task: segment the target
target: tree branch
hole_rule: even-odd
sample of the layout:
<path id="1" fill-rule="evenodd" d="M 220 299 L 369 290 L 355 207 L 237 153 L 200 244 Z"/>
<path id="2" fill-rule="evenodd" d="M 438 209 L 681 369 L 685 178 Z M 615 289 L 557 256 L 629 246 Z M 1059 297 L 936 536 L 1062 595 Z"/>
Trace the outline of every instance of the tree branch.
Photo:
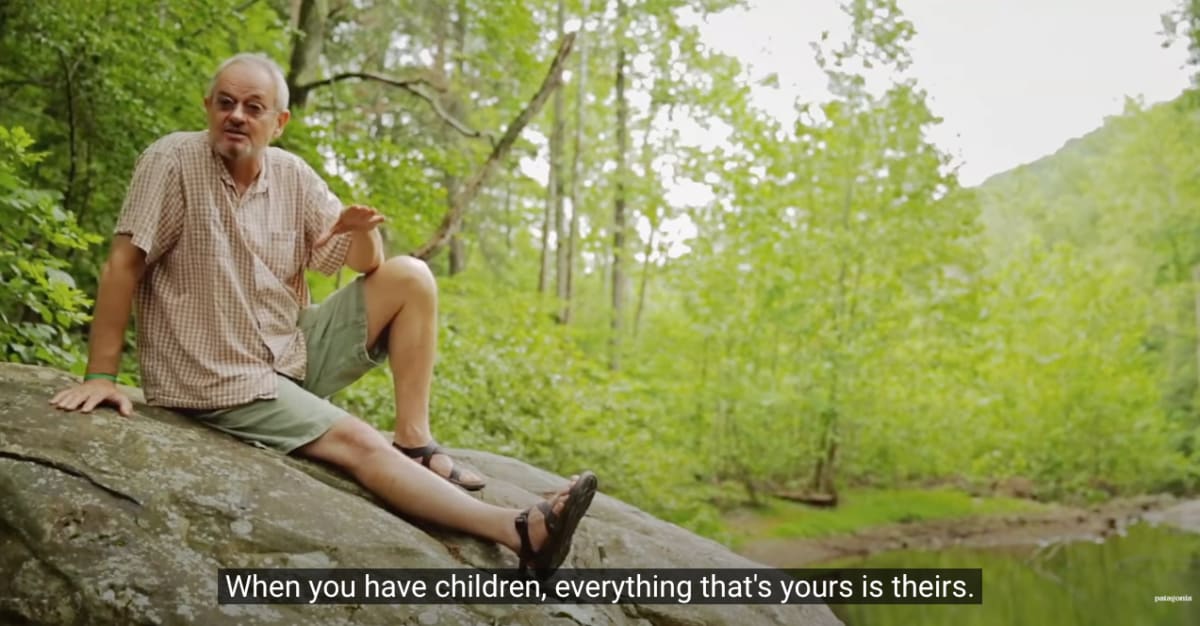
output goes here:
<path id="1" fill-rule="evenodd" d="M 434 83 L 423 77 L 408 79 L 398 79 L 369 72 L 346 72 L 328 78 L 298 86 L 295 90 L 305 93 L 315 88 L 326 86 L 342 81 L 355 79 L 378 82 L 407 91 L 427 101 L 436 113 L 449 125 L 461 134 L 470 138 L 491 138 L 487 134 L 474 130 L 447 112 L 442 106 L 439 100 L 417 87 L 422 84 L 439 92 L 445 91 L 445 87 Z"/>
<path id="2" fill-rule="evenodd" d="M 508 126 L 502 137 L 494 146 L 486 161 L 459 189 L 451 204 L 450 209 L 435 234 L 411 254 L 426 261 L 433 257 L 460 228 L 467 207 L 478 194 L 483 185 L 501 161 L 508 153 L 523 129 L 542 108 L 554 89 L 561 85 L 561 73 L 566 60 L 570 52 L 577 33 L 567 33 L 560 43 L 557 52 L 539 89 L 533 98 Z"/>
<path id="3" fill-rule="evenodd" d="M 423 77 L 402 80 L 370 72 L 345 72 L 332 77 L 297 86 L 296 89 L 308 90 L 333 84 L 345 80 L 356 79 L 376 81 L 416 93 L 415 85 L 422 84 L 428 85 L 440 91 L 444 90 L 433 85 L 430 81 Z"/>

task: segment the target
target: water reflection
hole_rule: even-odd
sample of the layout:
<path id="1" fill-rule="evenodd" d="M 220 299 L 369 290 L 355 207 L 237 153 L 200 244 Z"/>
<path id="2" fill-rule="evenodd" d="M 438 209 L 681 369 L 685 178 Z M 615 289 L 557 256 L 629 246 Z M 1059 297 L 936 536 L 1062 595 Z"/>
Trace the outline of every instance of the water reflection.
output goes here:
<path id="1" fill-rule="evenodd" d="M 931 567 L 938 568 L 979 567 L 983 568 L 984 604 L 965 606 L 937 605 L 839 605 L 830 607 L 849 626 L 923 625 L 988 626 L 1036 625 L 1075 626 L 1113 625 L 1126 626 L 1200 626 L 1200 535 L 1138 523 L 1123 536 L 1114 536 L 1102 542 L 1091 541 L 1053 544 L 1041 547 L 997 550 L 953 549 L 936 552 L 892 552 L 850 561 L 839 561 L 828 566 L 900 568 Z M 1155 596 L 1179 596 L 1192 595 L 1192 601 L 1175 603 L 1155 602 Z"/>

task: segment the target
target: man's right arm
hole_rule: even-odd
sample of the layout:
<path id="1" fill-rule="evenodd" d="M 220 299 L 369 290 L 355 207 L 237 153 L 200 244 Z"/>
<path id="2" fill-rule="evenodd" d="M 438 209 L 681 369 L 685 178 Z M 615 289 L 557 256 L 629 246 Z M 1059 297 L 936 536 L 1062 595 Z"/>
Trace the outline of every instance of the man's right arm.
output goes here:
<path id="1" fill-rule="evenodd" d="M 109 256 L 101 271 L 93 320 L 89 337 L 89 358 L 86 373 L 116 376 L 119 369 L 125 330 L 129 323 L 134 292 L 145 271 L 147 253 L 133 244 L 130 235 L 119 235 L 114 238 Z M 57 408 L 70 411 L 80 409 L 87 413 L 103 402 L 115 404 L 121 414 L 127 416 L 132 414 L 132 404 L 127 396 L 119 390 L 114 381 L 101 378 L 90 379 L 81 384 L 58 393 L 49 401 Z"/>
<path id="2" fill-rule="evenodd" d="M 129 323 L 134 292 L 148 265 L 153 265 L 176 244 L 183 227 L 184 204 L 178 143 L 187 139 L 182 135 L 172 135 L 152 145 L 138 158 L 120 215 L 114 228 L 115 235 L 108 258 L 101 272 L 89 342 L 88 375 L 83 383 L 58 393 L 49 401 L 57 408 L 70 411 L 78 409 L 89 412 L 101 403 L 115 404 L 122 415 L 132 415 L 132 402 L 114 383 L 119 367 L 125 330 Z"/>

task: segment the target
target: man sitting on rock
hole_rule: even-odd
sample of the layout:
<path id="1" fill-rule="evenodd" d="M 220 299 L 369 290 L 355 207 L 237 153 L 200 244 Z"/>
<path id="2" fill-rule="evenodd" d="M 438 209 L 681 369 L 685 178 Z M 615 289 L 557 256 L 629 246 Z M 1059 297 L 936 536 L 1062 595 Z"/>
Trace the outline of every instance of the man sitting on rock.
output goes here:
<path id="1" fill-rule="evenodd" d="M 540 578 L 549 576 L 565 560 L 574 531 L 596 492 L 596 476 L 585 471 L 554 497 L 522 512 L 485 503 L 461 491 L 483 489 L 484 477 L 460 467 L 432 439 L 428 412 L 437 336 L 437 281 L 424 262 L 406 255 L 385 260 L 377 227 L 385 218 L 369 206 L 343 206 L 312 168 L 298 157 L 268 144 L 280 135 L 289 119 L 287 85 L 280 67 L 262 55 L 240 54 L 225 61 L 216 72 L 205 97 L 208 131 L 173 133 L 153 143 L 138 160 L 99 284 L 84 383 L 57 393 L 50 402 L 59 409 L 90 411 L 102 403 L 114 404 L 122 415 L 132 415 L 132 403 L 115 385 L 124 333 L 136 293 L 138 347 L 143 386 L 148 403 L 176 409 L 210 426 L 251 442 L 336 465 L 399 512 L 493 540 L 517 552 L 522 570 L 532 567 Z M 382 361 L 385 354 L 394 379 L 396 425 L 393 441 L 325 399 Z M 310 306 L 304 269 L 333 274 L 344 265 L 364 274 L 317 306 Z"/>

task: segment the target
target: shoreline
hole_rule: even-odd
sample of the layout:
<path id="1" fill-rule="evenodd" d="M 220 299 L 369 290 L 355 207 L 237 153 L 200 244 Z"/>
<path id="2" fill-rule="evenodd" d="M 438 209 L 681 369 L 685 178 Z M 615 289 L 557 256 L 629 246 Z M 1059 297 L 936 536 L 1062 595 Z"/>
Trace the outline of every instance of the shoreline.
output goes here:
<path id="1" fill-rule="evenodd" d="M 747 540 L 736 550 L 741 555 L 769 566 L 783 568 L 809 567 L 845 558 L 863 558 L 877 553 L 898 550 L 937 550 L 954 547 L 991 548 L 1036 546 L 1052 543 L 1103 539 L 1124 534 L 1126 527 L 1137 523 L 1162 524 L 1191 532 L 1200 532 L 1200 500 L 1180 500 L 1168 495 L 1153 495 L 1121 499 L 1086 507 L 1063 506 L 1050 511 L 998 514 L 891 524 L 864 529 L 853 533 L 813 538 L 764 538 Z"/>

